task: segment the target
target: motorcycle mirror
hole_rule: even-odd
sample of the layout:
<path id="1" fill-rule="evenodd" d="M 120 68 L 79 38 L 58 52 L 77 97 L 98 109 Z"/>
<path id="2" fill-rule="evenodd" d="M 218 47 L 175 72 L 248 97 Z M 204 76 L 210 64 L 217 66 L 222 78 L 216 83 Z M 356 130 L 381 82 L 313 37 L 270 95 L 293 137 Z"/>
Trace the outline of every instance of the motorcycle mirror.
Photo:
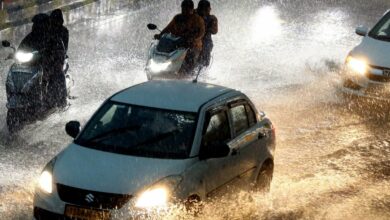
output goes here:
<path id="1" fill-rule="evenodd" d="M 151 24 L 151 23 L 147 25 L 147 28 L 150 30 L 156 30 L 157 28 L 158 27 L 154 24 Z"/>
<path id="2" fill-rule="evenodd" d="M 71 121 L 67 123 L 65 129 L 67 134 L 72 137 L 74 138 L 78 137 L 77 136 L 80 132 L 80 122 L 76 121 Z"/>
<path id="3" fill-rule="evenodd" d="M 10 47 L 11 45 L 9 41 L 5 40 L 4 40 L 1 42 L 3 47 Z"/>

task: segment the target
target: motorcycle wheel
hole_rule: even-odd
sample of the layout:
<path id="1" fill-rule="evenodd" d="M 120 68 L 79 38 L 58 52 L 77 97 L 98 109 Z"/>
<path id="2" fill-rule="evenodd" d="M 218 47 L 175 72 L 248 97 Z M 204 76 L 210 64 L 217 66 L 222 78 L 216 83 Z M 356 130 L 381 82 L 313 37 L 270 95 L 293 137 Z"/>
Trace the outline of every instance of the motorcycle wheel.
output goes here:
<path id="1" fill-rule="evenodd" d="M 9 109 L 7 112 L 7 116 L 6 121 L 8 129 L 10 133 L 14 133 L 21 129 L 22 127 L 23 118 L 22 118 L 24 114 L 23 113 L 21 110 Z"/>

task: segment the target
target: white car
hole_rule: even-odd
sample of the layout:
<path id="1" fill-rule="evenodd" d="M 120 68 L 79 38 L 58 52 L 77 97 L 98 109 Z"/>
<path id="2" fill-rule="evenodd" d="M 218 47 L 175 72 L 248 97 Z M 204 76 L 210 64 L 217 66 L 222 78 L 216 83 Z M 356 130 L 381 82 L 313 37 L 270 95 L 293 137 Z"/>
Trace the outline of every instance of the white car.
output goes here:
<path id="1" fill-rule="evenodd" d="M 126 89 L 114 95 L 103 104 L 80 132 L 80 123 L 75 121 L 69 122 L 66 127 L 67 134 L 75 138 L 72 143 L 47 164 L 41 174 L 34 198 L 34 218 L 39 219 L 61 219 L 65 218 L 80 219 L 107 219 L 122 218 L 124 213 L 131 214 L 132 210 L 147 210 L 164 207 L 173 203 L 203 200 L 222 186 L 236 179 L 246 177 L 249 184 L 258 189 L 269 189 L 273 172 L 275 141 L 275 133 L 274 126 L 264 113 L 259 113 L 247 96 L 236 90 L 210 84 L 179 81 L 150 81 Z"/>
<path id="2" fill-rule="evenodd" d="M 356 29 L 356 33 L 364 37 L 360 45 L 356 46 L 349 54 L 346 60 L 346 67 L 347 69 L 343 85 L 343 90 L 347 93 L 360 96 L 382 100 L 388 100 L 390 97 L 390 47 L 390 11 L 388 11 L 371 30 L 364 27 L 359 27 Z"/>

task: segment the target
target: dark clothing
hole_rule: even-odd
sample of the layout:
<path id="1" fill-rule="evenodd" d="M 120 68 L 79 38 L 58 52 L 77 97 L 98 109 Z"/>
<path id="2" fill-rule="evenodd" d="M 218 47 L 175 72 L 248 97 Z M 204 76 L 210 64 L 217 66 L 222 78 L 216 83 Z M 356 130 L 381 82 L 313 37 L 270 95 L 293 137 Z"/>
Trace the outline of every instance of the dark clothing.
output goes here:
<path id="1" fill-rule="evenodd" d="M 217 18 L 213 15 L 209 15 L 203 17 L 205 25 L 205 29 L 206 31 L 202 41 L 203 41 L 203 45 L 201 55 L 200 53 L 199 61 L 201 65 L 206 66 L 210 66 L 211 54 L 213 47 L 212 35 L 217 34 L 218 30 L 218 22 Z"/>
<path id="2" fill-rule="evenodd" d="M 67 92 L 65 74 L 63 69 L 65 62 L 67 52 L 68 48 L 69 37 L 69 33 L 67 28 L 63 26 L 64 21 L 62 12 L 60 9 L 56 9 L 51 13 L 50 18 L 51 28 L 49 33 L 50 35 L 50 39 L 48 43 L 48 47 L 49 49 L 46 55 L 48 59 L 48 73 L 50 73 L 48 80 L 49 84 L 48 88 L 48 92 L 51 97 L 50 103 L 55 107 L 65 107 L 67 103 Z"/>
<path id="3" fill-rule="evenodd" d="M 47 44 L 48 49 L 44 55 L 46 64 L 44 66 L 47 77 L 48 85 L 48 97 L 50 97 L 49 103 L 51 107 L 65 107 L 66 105 L 67 92 L 66 87 L 65 74 L 63 70 L 64 65 L 66 57 L 66 49 L 64 44 L 60 36 L 56 35 L 52 35 Z"/>
<path id="4" fill-rule="evenodd" d="M 165 33 L 172 33 L 172 34 L 182 38 L 187 42 L 189 48 L 196 48 L 200 50 L 202 49 L 202 39 L 205 33 L 205 27 L 203 19 L 199 15 L 195 14 L 196 13 L 187 15 L 181 14 L 176 15 L 173 19 L 168 25 L 161 33 L 161 35 Z"/>
<path id="5" fill-rule="evenodd" d="M 52 26 L 51 32 L 51 36 L 61 41 L 64 47 L 65 51 L 69 50 L 68 49 L 69 35 L 68 29 L 65 27 L 61 25 L 62 26 Z"/>
<path id="6" fill-rule="evenodd" d="M 23 39 L 18 48 L 18 50 L 27 51 L 42 51 L 45 47 L 46 42 L 47 40 L 45 34 L 31 32 Z"/>
<path id="7" fill-rule="evenodd" d="M 213 15 L 209 15 L 203 17 L 205 25 L 205 34 L 203 40 L 203 42 L 212 42 L 212 35 L 214 35 L 218 33 L 218 22 L 217 18 Z"/>
<path id="8" fill-rule="evenodd" d="M 66 83 L 66 79 L 64 74 L 58 74 L 51 76 L 49 79 L 47 91 L 49 95 L 50 99 L 48 100 L 49 102 L 50 107 L 57 107 L 62 108 L 66 107 L 67 103 L 67 96 Z"/>
<path id="9" fill-rule="evenodd" d="M 48 32 L 50 24 L 49 16 L 45 14 L 37 14 L 32 19 L 33 23 L 31 32 L 23 39 L 19 46 L 18 50 L 29 51 L 27 52 L 37 51 L 42 52 L 46 47 L 49 38 L 49 34 Z"/>
<path id="10" fill-rule="evenodd" d="M 199 56 L 201 52 L 200 50 L 196 48 L 192 48 L 187 51 L 187 54 L 184 62 L 180 70 L 180 73 L 183 75 L 193 75 L 194 73 L 195 67 L 197 66 L 199 58 Z"/>
<path id="11" fill-rule="evenodd" d="M 50 35 L 58 40 L 61 40 L 66 52 L 68 49 L 69 33 L 67 28 L 64 25 L 63 27 L 64 21 L 63 14 L 61 10 L 62 9 L 54 9 L 50 15 L 50 22 L 51 24 Z"/>
<path id="12" fill-rule="evenodd" d="M 207 42 L 205 42 L 202 50 L 199 56 L 199 61 L 200 65 L 207 67 L 210 65 L 211 61 L 211 53 L 213 49 L 213 42 L 211 41 Z"/>

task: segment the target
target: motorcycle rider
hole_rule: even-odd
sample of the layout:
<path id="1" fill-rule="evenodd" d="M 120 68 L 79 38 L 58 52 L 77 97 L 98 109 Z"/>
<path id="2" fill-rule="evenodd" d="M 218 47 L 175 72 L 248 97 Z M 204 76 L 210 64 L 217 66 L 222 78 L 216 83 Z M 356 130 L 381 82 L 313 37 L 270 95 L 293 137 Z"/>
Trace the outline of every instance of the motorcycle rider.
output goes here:
<path id="1" fill-rule="evenodd" d="M 69 34 L 69 33 L 68 29 L 64 26 L 63 25 L 64 22 L 62 10 L 60 9 L 56 9 L 52 11 L 50 15 L 51 26 L 50 31 L 51 31 L 51 35 L 56 37 L 62 40 L 64 47 L 66 51 L 68 50 Z"/>
<path id="2" fill-rule="evenodd" d="M 205 34 L 203 38 L 203 48 L 199 58 L 199 63 L 204 66 L 209 66 L 210 64 L 211 54 L 213 47 L 212 35 L 214 35 L 218 33 L 218 20 L 216 16 L 210 14 L 211 10 L 211 6 L 209 1 L 207 0 L 200 0 L 198 4 L 197 11 L 198 14 L 204 19 L 205 27 Z"/>
<path id="3" fill-rule="evenodd" d="M 55 9 L 50 15 L 50 27 L 49 34 L 50 38 L 48 44 L 47 52 L 48 70 L 49 75 L 48 80 L 48 93 L 51 97 L 49 100 L 50 107 L 57 107 L 62 108 L 66 107 L 67 103 L 67 92 L 65 74 L 63 70 L 64 65 L 66 57 L 68 46 L 69 34 L 67 28 L 62 25 L 64 21 L 62 11 L 59 9 Z"/>
<path id="4" fill-rule="evenodd" d="M 65 76 L 63 72 L 63 67 L 66 53 L 66 49 L 62 39 L 62 35 L 58 34 L 56 26 L 63 21 L 61 12 L 59 17 L 57 12 L 56 12 L 51 16 L 42 13 L 35 15 L 32 20 L 33 23 L 31 32 L 23 39 L 19 46 L 18 50 L 27 51 L 38 51 L 41 56 L 36 62 L 42 66 L 43 70 L 43 82 L 42 87 L 45 91 L 46 103 L 45 102 L 47 108 L 58 107 L 65 107 L 67 94 Z"/>
<path id="5" fill-rule="evenodd" d="M 18 50 L 34 50 L 42 52 L 45 49 L 47 42 L 49 36 L 48 31 L 50 23 L 48 15 L 41 13 L 36 15 L 31 19 L 33 23 L 31 32 L 23 39 L 19 46 Z"/>
<path id="6" fill-rule="evenodd" d="M 184 46 L 189 49 L 186 56 L 185 61 L 180 71 L 182 73 L 188 74 L 192 74 L 198 62 L 198 59 L 203 46 L 202 39 L 205 33 L 205 27 L 203 19 L 199 15 L 194 12 L 194 4 L 192 0 L 183 0 L 181 4 L 181 14 L 176 15 L 168 25 L 167 27 L 163 29 L 161 33 L 155 36 L 156 39 L 159 39 L 162 35 L 166 33 L 170 33 L 177 36 L 182 38 L 184 42 Z"/>

